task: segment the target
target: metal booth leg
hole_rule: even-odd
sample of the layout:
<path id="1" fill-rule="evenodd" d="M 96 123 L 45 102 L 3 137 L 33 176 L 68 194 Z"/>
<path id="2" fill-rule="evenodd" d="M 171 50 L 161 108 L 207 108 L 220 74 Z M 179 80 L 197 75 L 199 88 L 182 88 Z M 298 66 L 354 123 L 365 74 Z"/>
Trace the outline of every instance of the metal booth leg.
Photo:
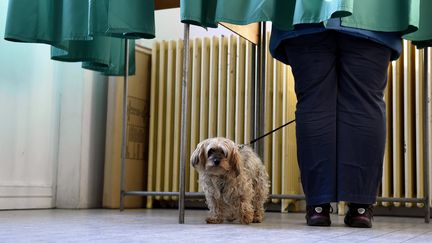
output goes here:
<path id="1" fill-rule="evenodd" d="M 254 91 L 254 120 L 252 124 L 254 125 L 254 132 L 252 133 L 254 138 L 258 137 L 264 134 L 265 130 L 264 131 L 265 98 L 265 90 L 266 68 L 266 54 L 267 50 L 266 33 L 266 22 L 260 22 L 259 25 L 258 38 L 258 42 L 256 50 L 256 68 L 254 69 L 255 83 L 253 93 Z M 262 141 L 258 141 L 254 146 L 255 151 L 262 159 L 264 155 L 264 145 Z"/>
<path id="2" fill-rule="evenodd" d="M 424 121 L 424 180 L 424 184 L 425 196 L 424 201 L 425 201 L 424 205 L 425 209 L 425 223 L 429 223 L 430 219 L 430 194 L 429 187 L 430 183 L 429 166 L 430 165 L 429 160 L 429 138 L 430 124 L 430 120 L 429 115 L 430 117 L 429 106 L 430 102 L 429 83 L 429 61 L 428 48 L 424 48 L 424 83 L 424 113 L 425 117 L 423 123 Z"/>
<path id="3" fill-rule="evenodd" d="M 189 56 L 189 40 L 190 24 L 184 24 L 184 41 L 183 52 L 184 54 L 183 59 L 182 82 L 182 104 L 181 127 L 181 134 L 180 157 L 180 173 L 179 180 L 180 178 L 179 187 L 179 223 L 184 225 L 185 205 L 185 181 L 186 159 L 186 140 L 187 108 L 187 84 Z"/>
<path id="4" fill-rule="evenodd" d="M 125 59 L 124 76 L 124 80 L 123 103 L 122 126 L 122 131 L 121 164 L 120 187 L 120 211 L 124 210 L 125 187 L 125 168 L 126 150 L 127 128 L 127 110 L 128 88 L 129 66 L 129 43 L 128 39 L 124 39 L 125 41 Z"/>

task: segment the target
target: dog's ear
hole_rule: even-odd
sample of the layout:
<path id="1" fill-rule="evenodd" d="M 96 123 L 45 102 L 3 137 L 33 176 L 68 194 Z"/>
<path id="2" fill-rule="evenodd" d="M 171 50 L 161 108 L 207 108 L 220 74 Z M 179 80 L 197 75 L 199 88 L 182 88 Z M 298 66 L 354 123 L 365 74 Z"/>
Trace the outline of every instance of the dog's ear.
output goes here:
<path id="1" fill-rule="evenodd" d="M 206 155 L 205 150 L 207 146 L 207 142 L 206 141 L 202 141 L 204 142 L 199 143 L 194 151 L 191 156 L 190 161 L 192 166 L 195 167 L 199 164 L 200 161 L 205 161 L 206 159 Z"/>
<path id="2" fill-rule="evenodd" d="M 236 176 L 239 176 L 240 174 L 242 163 L 240 156 L 239 150 L 234 144 L 234 146 L 231 152 L 230 157 L 230 163 L 231 167 L 234 171 Z"/>

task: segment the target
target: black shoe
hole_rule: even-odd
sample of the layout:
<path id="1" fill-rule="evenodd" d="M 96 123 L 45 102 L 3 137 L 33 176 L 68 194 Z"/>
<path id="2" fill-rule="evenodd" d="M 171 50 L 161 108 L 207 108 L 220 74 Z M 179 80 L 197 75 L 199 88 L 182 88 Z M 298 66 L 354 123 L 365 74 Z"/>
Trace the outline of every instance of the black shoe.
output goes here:
<path id="1" fill-rule="evenodd" d="M 328 204 L 324 204 L 318 205 L 307 206 L 306 211 L 306 217 L 307 225 L 312 226 L 330 226 L 331 222 L 330 218 L 330 214 L 332 211 L 332 209 L 329 203 Z"/>
<path id="2" fill-rule="evenodd" d="M 344 219 L 344 223 L 348 226 L 350 227 L 367 228 L 371 228 L 372 226 L 373 214 L 373 207 L 372 205 L 364 204 L 349 204 L 349 209 Z"/>

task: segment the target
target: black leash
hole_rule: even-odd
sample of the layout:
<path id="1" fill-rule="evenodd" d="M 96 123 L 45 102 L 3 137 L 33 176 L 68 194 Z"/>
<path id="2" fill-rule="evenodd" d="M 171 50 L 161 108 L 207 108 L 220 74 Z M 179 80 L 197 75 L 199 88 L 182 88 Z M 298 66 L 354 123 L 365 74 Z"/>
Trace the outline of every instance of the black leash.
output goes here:
<path id="1" fill-rule="evenodd" d="M 255 139 L 251 140 L 252 141 L 248 144 L 245 145 L 251 145 L 263 138 L 271 134 L 272 133 L 276 132 L 277 130 L 281 129 L 286 126 L 296 121 L 295 119 L 293 120 L 292 120 L 285 124 L 267 133 Z"/>

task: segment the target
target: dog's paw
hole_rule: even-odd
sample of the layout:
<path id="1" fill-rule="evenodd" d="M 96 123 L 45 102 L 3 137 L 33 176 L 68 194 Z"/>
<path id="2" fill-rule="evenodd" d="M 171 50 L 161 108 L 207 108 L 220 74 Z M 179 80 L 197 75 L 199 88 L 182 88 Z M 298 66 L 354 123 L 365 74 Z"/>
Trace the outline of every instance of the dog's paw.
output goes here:
<path id="1" fill-rule="evenodd" d="M 249 224 L 253 222 L 253 214 L 249 213 L 247 214 L 245 214 L 241 215 L 240 222 L 242 224 Z"/>
<path id="2" fill-rule="evenodd" d="M 208 217 L 207 219 L 206 217 L 206 222 L 209 224 L 221 224 L 223 221 L 223 219 L 214 217 Z"/>
<path id="3" fill-rule="evenodd" d="M 251 222 L 256 223 L 262 223 L 263 222 L 263 218 L 261 217 L 254 217 L 253 221 Z"/>
<path id="4" fill-rule="evenodd" d="M 257 212 L 254 214 L 253 223 L 262 223 L 264 218 L 264 217 L 263 213 L 257 213 Z"/>

